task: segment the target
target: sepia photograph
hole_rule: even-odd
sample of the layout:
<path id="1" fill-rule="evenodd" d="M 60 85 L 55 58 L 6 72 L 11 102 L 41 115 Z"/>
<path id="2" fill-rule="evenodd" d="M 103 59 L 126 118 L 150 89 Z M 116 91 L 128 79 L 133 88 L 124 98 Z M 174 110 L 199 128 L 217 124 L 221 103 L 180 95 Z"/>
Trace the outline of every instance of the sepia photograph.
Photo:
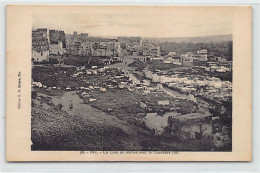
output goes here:
<path id="1" fill-rule="evenodd" d="M 8 73 L 7 92 L 10 93 L 7 102 L 7 134 L 8 160 L 29 161 L 151 161 L 245 161 L 251 160 L 251 16 L 251 7 L 235 7 L 153 6 L 8 6 L 7 39 Z"/>
<path id="2" fill-rule="evenodd" d="M 50 14 L 32 16 L 32 83 L 31 118 L 32 150 L 98 150 L 149 151 L 232 151 L 232 71 L 233 57 L 232 22 L 228 17 L 218 21 L 206 22 L 207 19 L 189 21 L 174 19 L 170 20 L 166 17 L 158 14 L 149 17 L 145 14 L 125 14 L 121 16 L 114 14 L 108 16 L 104 14 L 86 16 L 78 14 L 59 16 Z M 177 26 L 188 30 L 180 36 L 176 30 Z M 142 18 L 143 22 L 136 21 L 135 18 Z M 164 29 L 164 25 L 170 28 Z"/>

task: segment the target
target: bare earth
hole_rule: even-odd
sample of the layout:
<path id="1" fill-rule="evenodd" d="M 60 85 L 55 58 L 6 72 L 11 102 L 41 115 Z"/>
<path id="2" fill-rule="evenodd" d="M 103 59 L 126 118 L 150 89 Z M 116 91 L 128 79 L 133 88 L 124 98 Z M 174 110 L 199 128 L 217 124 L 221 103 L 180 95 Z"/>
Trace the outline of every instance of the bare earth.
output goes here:
<path id="1" fill-rule="evenodd" d="M 130 125 L 114 116 L 112 116 L 104 112 L 92 107 L 91 106 L 87 104 L 83 104 L 82 100 L 80 98 L 76 93 L 75 91 L 70 91 L 68 92 L 64 92 L 63 96 L 61 97 L 56 96 L 52 96 L 52 102 L 56 105 L 61 104 L 63 105 L 62 109 L 69 113 L 70 115 L 75 116 L 79 116 L 87 119 L 93 122 L 101 125 L 104 124 L 107 126 L 111 126 L 116 127 L 122 129 L 125 133 L 133 135 L 137 135 L 134 129 L 132 129 Z M 73 109 L 71 111 L 69 108 L 69 102 L 72 101 L 73 105 Z M 46 96 L 48 95 L 41 94 L 39 95 Z"/>

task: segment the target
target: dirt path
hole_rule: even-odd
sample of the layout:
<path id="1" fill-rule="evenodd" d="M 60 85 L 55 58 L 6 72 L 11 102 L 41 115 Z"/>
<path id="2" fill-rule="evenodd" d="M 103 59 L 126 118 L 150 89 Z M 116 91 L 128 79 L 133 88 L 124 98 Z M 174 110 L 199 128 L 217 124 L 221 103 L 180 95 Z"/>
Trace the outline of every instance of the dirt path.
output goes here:
<path id="1" fill-rule="evenodd" d="M 63 105 L 62 109 L 69 113 L 71 115 L 76 116 L 80 116 L 84 118 L 86 118 L 91 121 L 98 124 L 116 127 L 122 129 L 125 133 L 133 135 L 136 135 L 136 131 L 127 123 L 121 120 L 114 116 L 112 116 L 104 112 L 92 107 L 91 106 L 87 104 L 83 104 L 82 101 L 75 91 L 71 91 L 67 92 L 64 92 L 64 93 L 62 97 L 54 96 L 49 96 L 47 97 L 52 97 L 52 102 L 56 105 L 61 104 Z M 69 108 L 69 102 L 72 101 L 73 105 L 73 109 L 71 111 Z M 39 95 L 46 96 L 48 95 L 43 94 Z"/>

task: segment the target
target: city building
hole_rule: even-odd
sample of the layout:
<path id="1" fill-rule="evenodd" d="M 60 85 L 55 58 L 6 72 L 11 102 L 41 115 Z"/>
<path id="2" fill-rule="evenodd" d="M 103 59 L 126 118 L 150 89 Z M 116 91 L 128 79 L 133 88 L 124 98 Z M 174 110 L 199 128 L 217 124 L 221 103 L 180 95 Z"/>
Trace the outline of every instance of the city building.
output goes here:
<path id="1" fill-rule="evenodd" d="M 226 58 L 222 57 L 214 57 L 215 61 L 222 62 L 226 62 L 228 60 Z"/>
<path id="2" fill-rule="evenodd" d="M 186 62 L 190 61 L 188 62 L 193 62 L 193 58 L 195 54 L 192 52 L 188 52 L 184 53 L 180 55 L 181 61 L 188 61 Z"/>
<path id="3" fill-rule="evenodd" d="M 82 34 L 78 35 L 78 39 L 82 42 L 86 42 L 88 38 L 88 33 L 80 33 Z"/>
<path id="4" fill-rule="evenodd" d="M 63 31 L 59 31 L 59 41 L 63 43 L 62 44 L 63 48 L 66 48 L 66 41 L 65 32 Z"/>
<path id="5" fill-rule="evenodd" d="M 196 61 L 204 62 L 208 61 L 208 59 L 206 55 L 202 55 L 194 54 L 193 56 L 193 60 Z"/>
<path id="6" fill-rule="evenodd" d="M 63 55 L 64 54 L 63 43 L 59 41 L 58 44 L 50 44 L 49 49 L 49 54 L 52 55 Z"/>
<path id="7" fill-rule="evenodd" d="M 130 56 L 143 56 L 143 48 L 139 46 L 130 46 L 132 47 L 128 46 L 125 50 L 125 55 Z"/>
<path id="8" fill-rule="evenodd" d="M 42 33 L 43 37 L 46 38 L 48 37 L 48 29 L 46 28 L 39 28 L 34 32 L 38 32 Z"/>
<path id="9" fill-rule="evenodd" d="M 147 45 L 143 46 L 142 45 L 143 52 L 143 56 L 147 56 L 158 57 L 161 55 L 160 51 L 160 47 L 157 47 L 150 44 Z"/>
<path id="10" fill-rule="evenodd" d="M 73 42 L 77 42 L 77 32 L 75 30 L 73 33 L 72 40 Z"/>
<path id="11" fill-rule="evenodd" d="M 62 42 L 63 48 L 67 47 L 66 46 L 66 42 L 65 33 L 64 31 L 53 30 L 49 30 L 50 45 L 51 44 L 59 44 L 57 43 Z"/>
<path id="12" fill-rule="evenodd" d="M 67 43 L 66 52 L 67 54 L 83 56 L 105 57 L 114 57 L 121 56 L 121 50 L 120 43 L 115 39 L 111 39 L 99 37 L 88 37 L 88 34 L 83 33 L 79 35 L 75 32 L 74 31 L 73 35 L 67 35 L 66 37 L 68 38 Z"/>
<path id="13" fill-rule="evenodd" d="M 35 50 L 32 50 L 32 57 L 33 61 L 38 62 L 48 61 L 49 59 L 49 51 L 47 50 L 43 50 L 39 52 Z"/>
<path id="14" fill-rule="evenodd" d="M 210 114 L 206 115 L 198 113 L 190 113 L 192 114 L 181 115 L 169 116 L 168 121 L 168 126 L 172 134 L 177 136 L 183 139 L 201 139 L 201 138 L 205 133 L 209 133 L 209 135 L 212 131 L 212 119 Z M 167 115 L 166 113 L 165 117 Z"/>
<path id="15" fill-rule="evenodd" d="M 66 53 L 70 55 L 80 55 L 81 43 L 79 42 L 74 42 L 70 41 L 72 42 L 68 42 L 66 50 Z"/>
<path id="16" fill-rule="evenodd" d="M 180 55 L 180 61 L 181 61 L 183 66 L 192 66 L 193 64 L 193 59 L 194 53 L 192 52 L 187 52 L 185 53 Z"/>
<path id="17" fill-rule="evenodd" d="M 168 55 L 168 57 L 176 57 L 177 56 L 177 52 L 169 52 Z"/>
<path id="18" fill-rule="evenodd" d="M 71 34 L 69 39 L 71 40 L 69 41 L 78 42 L 86 42 L 88 39 L 88 33 L 83 33 L 79 34 L 78 35 L 76 31 L 74 31 L 72 36 Z"/>
<path id="19" fill-rule="evenodd" d="M 151 61 L 152 60 L 151 56 L 138 56 L 138 58 L 137 56 L 138 60 L 145 62 L 147 61 Z"/>
<path id="20" fill-rule="evenodd" d="M 48 61 L 49 51 L 49 44 L 47 28 L 38 28 L 40 29 L 33 30 L 32 33 L 32 60 L 36 62 L 39 62 Z"/>
<path id="21" fill-rule="evenodd" d="M 49 30 L 49 32 L 50 44 L 58 44 L 59 38 L 59 31 L 57 30 Z"/>
<path id="22" fill-rule="evenodd" d="M 79 51 L 79 55 L 86 56 L 92 55 L 91 54 L 91 43 L 89 42 L 80 42 L 80 47 L 81 47 Z"/>
<path id="23" fill-rule="evenodd" d="M 199 55 L 198 60 L 201 61 L 207 61 L 207 55 L 208 57 L 207 53 L 208 53 L 207 49 L 200 49 L 202 50 L 197 50 L 197 55 Z"/>
<path id="24" fill-rule="evenodd" d="M 121 49 L 120 44 L 117 40 L 111 39 L 106 39 L 102 40 L 92 40 L 91 43 L 91 55 L 94 56 L 112 56 L 114 57 L 121 56 Z"/>

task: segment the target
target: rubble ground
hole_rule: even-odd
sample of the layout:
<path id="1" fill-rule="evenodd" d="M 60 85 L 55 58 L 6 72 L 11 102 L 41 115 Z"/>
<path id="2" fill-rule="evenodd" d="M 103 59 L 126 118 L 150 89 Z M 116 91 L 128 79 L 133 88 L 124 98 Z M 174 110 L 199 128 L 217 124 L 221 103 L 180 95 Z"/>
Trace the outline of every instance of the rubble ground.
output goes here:
<path id="1" fill-rule="evenodd" d="M 115 68 L 109 68 L 102 72 L 95 74 L 89 74 L 80 72 L 75 73 L 75 69 L 68 67 L 60 69 L 60 68 L 49 67 L 50 71 L 45 67 L 41 67 L 34 68 L 33 75 L 34 81 L 41 82 L 43 86 L 47 84 L 48 88 L 35 88 L 36 91 L 43 94 L 41 102 L 33 100 L 32 115 L 32 134 L 33 150 L 103 150 L 107 149 L 112 150 L 153 150 L 202 151 L 211 149 L 210 141 L 206 140 L 196 141 L 197 140 L 183 141 L 173 136 L 170 136 L 166 133 L 159 136 L 154 135 L 152 130 L 146 128 L 143 122 L 143 118 L 146 112 L 156 112 L 159 116 L 163 116 L 166 112 L 177 111 L 178 113 L 185 114 L 196 112 L 197 106 L 194 102 L 176 97 L 173 97 L 160 90 L 155 84 L 151 84 L 148 88 L 153 90 L 146 90 L 145 83 L 135 85 L 130 82 L 130 78 L 123 75 L 125 73 Z M 74 105 L 73 111 L 67 108 L 69 99 L 73 99 Z M 64 106 L 60 111 L 57 107 L 60 104 Z M 48 71 L 48 73 L 39 73 L 42 71 Z M 208 146 L 208 148 L 203 147 Z"/>
<path id="2" fill-rule="evenodd" d="M 136 117 L 120 117 L 124 119 L 121 123 L 126 125 L 129 128 L 136 132 L 134 133 L 127 133 L 126 129 L 120 125 L 120 120 L 112 121 L 96 117 L 99 121 L 94 120 L 97 114 L 84 110 L 84 112 L 70 112 L 63 107 L 60 111 L 57 106 L 51 102 L 55 96 L 51 96 L 47 97 L 41 96 L 41 100 L 33 99 L 32 106 L 32 126 L 31 130 L 32 134 L 32 150 L 49 150 L 53 151 L 58 150 L 73 150 L 77 151 L 82 150 L 95 150 L 99 151 L 106 150 L 124 150 L 128 151 L 133 150 L 140 150 L 138 151 L 147 150 L 183 151 L 190 150 L 188 151 L 205 150 L 199 146 L 201 145 L 193 145 L 187 142 L 182 142 L 178 139 L 174 137 L 164 135 L 160 136 L 156 136 L 149 130 L 144 127 L 140 124 L 134 124 Z M 87 105 L 81 103 L 82 107 Z M 113 113 L 111 111 L 112 116 L 113 118 Z"/>
<path id="3" fill-rule="evenodd" d="M 168 112 L 175 109 L 178 109 L 178 111 L 184 113 L 184 114 L 193 112 L 195 111 L 194 104 L 190 101 L 177 100 L 164 93 L 151 93 L 146 95 L 142 95 L 141 91 L 130 92 L 126 89 L 111 89 L 105 92 L 96 90 L 90 93 L 89 92 L 90 96 L 96 98 L 96 101 L 92 102 L 89 102 L 90 105 L 99 109 L 105 112 L 109 112 L 110 114 L 122 119 L 130 121 L 129 118 L 133 119 L 138 118 L 136 119 L 144 118 L 139 116 L 139 113 L 145 113 L 145 109 L 141 107 L 141 103 L 145 103 L 148 107 L 148 111 L 151 112 L 161 111 Z M 158 105 L 158 100 L 168 100 L 170 101 L 168 105 Z M 107 111 L 109 107 L 112 111 Z"/>

